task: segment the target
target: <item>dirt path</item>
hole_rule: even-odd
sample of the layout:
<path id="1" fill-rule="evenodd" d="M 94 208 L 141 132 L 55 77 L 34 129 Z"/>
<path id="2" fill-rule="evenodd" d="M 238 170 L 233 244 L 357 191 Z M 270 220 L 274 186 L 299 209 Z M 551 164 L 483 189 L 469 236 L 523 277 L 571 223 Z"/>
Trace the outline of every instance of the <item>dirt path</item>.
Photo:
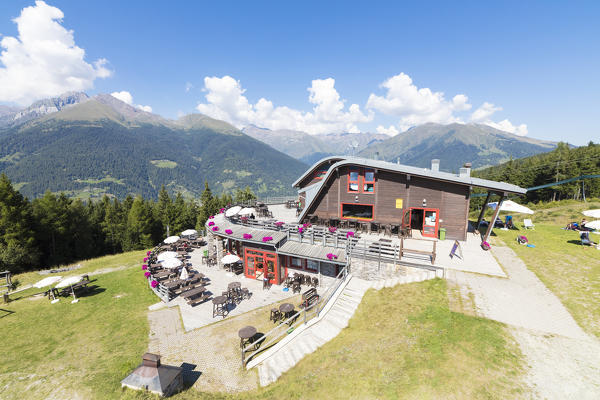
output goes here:
<path id="1" fill-rule="evenodd" d="M 459 289 L 463 299 L 472 299 L 477 314 L 505 323 L 509 326 L 513 335 L 519 344 L 530 368 L 525 379 L 537 397 L 551 399 L 600 399 L 600 341 L 586 334 L 575 321 L 557 297 L 529 270 L 521 259 L 510 248 L 497 246 L 492 250 L 510 277 L 508 279 L 498 278 L 455 271 L 448 271 L 448 281 Z"/>

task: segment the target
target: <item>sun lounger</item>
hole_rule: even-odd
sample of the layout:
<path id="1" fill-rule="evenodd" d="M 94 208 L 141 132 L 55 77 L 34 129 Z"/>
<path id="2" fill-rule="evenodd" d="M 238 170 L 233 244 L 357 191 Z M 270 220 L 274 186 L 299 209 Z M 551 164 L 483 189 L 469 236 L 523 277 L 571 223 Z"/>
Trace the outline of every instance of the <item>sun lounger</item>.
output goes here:
<path id="1" fill-rule="evenodd" d="M 531 219 L 524 219 L 523 222 L 524 228 L 527 229 L 535 229 L 535 225 L 533 224 Z"/>

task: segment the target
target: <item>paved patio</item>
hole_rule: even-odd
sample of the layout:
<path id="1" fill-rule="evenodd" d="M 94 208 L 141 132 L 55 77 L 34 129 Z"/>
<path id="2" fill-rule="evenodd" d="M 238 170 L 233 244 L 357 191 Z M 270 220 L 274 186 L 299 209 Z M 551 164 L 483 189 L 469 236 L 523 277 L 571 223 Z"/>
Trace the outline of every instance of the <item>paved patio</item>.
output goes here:
<path id="1" fill-rule="evenodd" d="M 221 295 L 222 291 L 227 291 L 228 284 L 236 281 L 241 283 L 242 288 L 248 288 L 251 294 L 250 299 L 244 299 L 238 305 L 229 304 L 229 313 L 225 318 L 242 314 L 255 309 L 290 298 L 294 296 L 291 290 L 284 292 L 284 285 L 273 285 L 267 290 L 263 290 L 262 280 L 258 280 L 246 278 L 243 274 L 237 275 L 214 266 L 209 267 L 201 262 L 204 247 L 191 252 L 188 261 L 192 263 L 193 269 L 205 275 L 208 280 L 204 287 L 215 297 Z M 169 307 L 179 306 L 184 329 L 188 331 L 202 327 L 224 319 L 220 316 L 213 317 L 213 302 L 209 300 L 193 307 L 187 304 L 183 298 L 178 296 L 169 303 Z M 334 278 L 322 277 L 322 287 L 318 288 L 319 292 L 324 291 Z M 303 286 L 301 290 L 305 291 L 307 287 Z M 292 269 L 288 273 L 293 274 Z M 160 307 L 152 307 L 155 309 Z"/>

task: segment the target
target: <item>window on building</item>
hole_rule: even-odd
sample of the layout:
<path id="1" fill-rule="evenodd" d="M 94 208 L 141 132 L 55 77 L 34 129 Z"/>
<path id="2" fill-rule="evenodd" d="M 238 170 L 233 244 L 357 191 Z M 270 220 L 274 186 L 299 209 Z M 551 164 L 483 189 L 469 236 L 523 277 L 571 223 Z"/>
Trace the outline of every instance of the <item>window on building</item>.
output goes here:
<path id="1" fill-rule="evenodd" d="M 354 170 L 350 170 L 348 177 L 348 192 L 353 192 L 358 193 L 359 191 L 359 187 L 360 173 L 358 169 Z"/>
<path id="2" fill-rule="evenodd" d="M 363 193 L 374 193 L 375 181 L 375 171 L 373 170 L 366 169 L 364 173 L 363 189 Z"/>
<path id="3" fill-rule="evenodd" d="M 373 205 L 356 204 L 346 203 L 342 203 L 342 218 L 349 219 L 354 219 L 373 220 Z"/>
<path id="4" fill-rule="evenodd" d="M 318 270 L 318 265 L 319 265 L 318 261 L 308 260 L 307 259 L 307 264 L 306 269 L 310 271 L 317 272 Z"/>
<path id="5" fill-rule="evenodd" d="M 303 266 L 302 259 L 294 257 L 290 257 L 290 266 L 293 268 L 303 269 Z"/>
<path id="6" fill-rule="evenodd" d="M 327 173 L 328 169 L 326 166 L 325 167 L 321 167 L 315 171 L 315 179 L 320 179 L 324 178 Z"/>

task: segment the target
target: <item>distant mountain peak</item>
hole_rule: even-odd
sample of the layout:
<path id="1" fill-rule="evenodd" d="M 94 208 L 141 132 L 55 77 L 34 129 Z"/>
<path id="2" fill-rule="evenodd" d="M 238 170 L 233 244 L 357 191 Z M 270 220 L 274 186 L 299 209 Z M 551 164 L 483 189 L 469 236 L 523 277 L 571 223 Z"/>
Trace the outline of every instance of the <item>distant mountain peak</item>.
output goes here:
<path id="1" fill-rule="evenodd" d="M 33 103 L 28 107 L 19 110 L 15 110 L 11 113 L 5 113 L 4 115 L 0 115 L 0 126 L 7 125 L 18 125 L 40 117 L 49 114 L 55 113 L 67 108 L 86 101 L 90 98 L 86 93 L 82 92 L 66 92 L 58 96 L 39 100 Z"/>

